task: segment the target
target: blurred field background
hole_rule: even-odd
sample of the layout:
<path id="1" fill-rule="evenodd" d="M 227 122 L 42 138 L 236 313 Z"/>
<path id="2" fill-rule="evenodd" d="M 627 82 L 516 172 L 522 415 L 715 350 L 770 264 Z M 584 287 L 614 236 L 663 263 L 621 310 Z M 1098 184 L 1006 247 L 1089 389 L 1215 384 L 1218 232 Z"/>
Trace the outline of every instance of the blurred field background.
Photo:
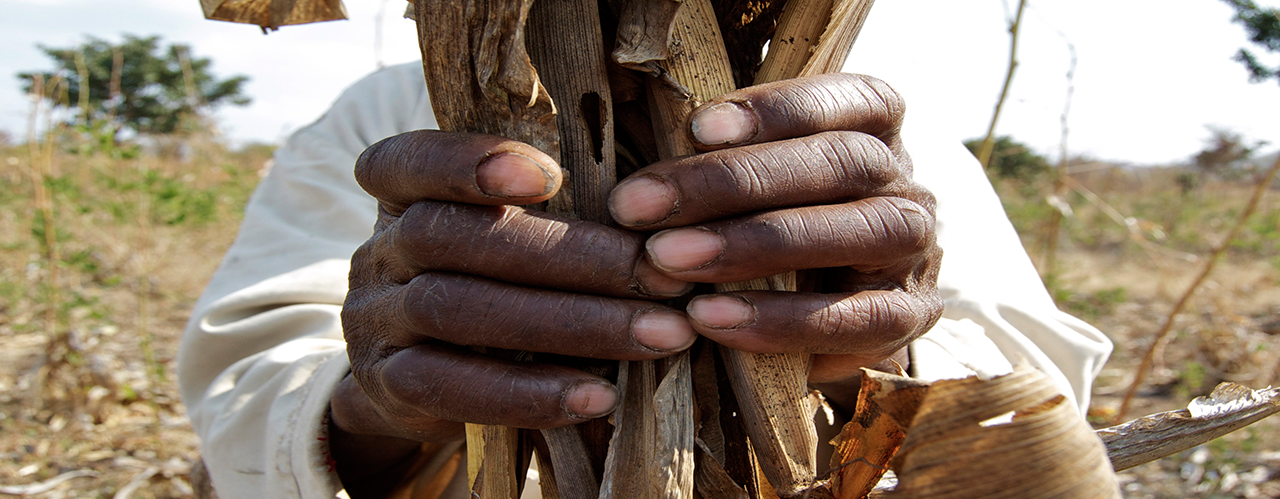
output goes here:
<path id="1" fill-rule="evenodd" d="M 234 236 L 250 193 L 268 167 L 272 146 L 255 144 L 231 150 L 209 131 L 186 135 L 175 151 L 147 151 L 137 145 L 99 144 L 73 127 L 56 127 L 33 143 L 8 137 L 0 156 L 0 337 L 0 486 L 30 484 L 82 469 L 98 475 L 74 479 L 42 497 L 117 497 L 130 486 L 134 497 L 187 497 L 189 463 L 197 454 L 197 443 L 184 417 L 172 371 L 179 336 L 189 311 Z M 1071 209 L 1061 226 L 1057 266 L 1048 286 L 1062 308 L 1095 324 L 1116 342 L 1117 349 L 1096 386 L 1094 420 L 1100 425 L 1110 417 L 1140 358 L 1175 301 L 1239 213 L 1254 188 L 1256 171 L 1240 164 L 1233 178 L 1204 173 L 1191 165 L 1132 168 L 1080 160 L 1071 177 L 1079 185 L 1062 199 Z M 1253 216 L 1175 326 L 1130 417 L 1179 408 L 1225 379 L 1258 388 L 1274 384 L 1280 355 L 1276 339 L 1280 325 L 1280 201 L 1271 194 Z M 1280 449 L 1276 423 L 1266 421 L 1206 446 L 1123 474 L 1132 497 L 1280 497 Z M 1044 227 L 1055 208 L 1044 201 L 1053 179 L 1044 171 L 1033 175 L 991 178 L 1034 260 L 1043 262 Z"/>
<path id="2" fill-rule="evenodd" d="M 164 133 L 119 133 L 88 117 L 62 114 L 34 106 L 26 136 L 0 135 L 0 365 L 0 496 L 150 498 L 190 497 L 190 465 L 199 448 L 185 418 L 172 372 L 180 333 L 192 305 L 234 237 L 252 189 L 269 168 L 272 144 L 230 144 L 199 108 L 183 114 L 183 122 Z M 1126 419 L 1181 407 L 1226 380 L 1257 388 L 1275 384 L 1280 361 L 1280 194 L 1273 185 L 1234 239 L 1223 241 L 1274 159 L 1274 145 L 1218 128 L 1199 154 L 1181 163 L 1137 166 L 1076 157 L 1056 167 L 1011 136 L 996 146 L 990 176 L 1058 306 L 1100 327 L 1117 345 L 1096 387 L 1091 423 L 1108 427 L 1141 359 L 1174 306 L 1217 247 L 1226 245 L 1222 259 L 1174 322 L 1168 339 L 1156 346 L 1155 362 Z M 1126 497 L 1280 497 L 1280 421 L 1269 420 L 1200 447 L 1121 474 Z M 56 85 L 41 90 L 57 101 Z M 77 99 L 63 97 L 70 109 Z"/>

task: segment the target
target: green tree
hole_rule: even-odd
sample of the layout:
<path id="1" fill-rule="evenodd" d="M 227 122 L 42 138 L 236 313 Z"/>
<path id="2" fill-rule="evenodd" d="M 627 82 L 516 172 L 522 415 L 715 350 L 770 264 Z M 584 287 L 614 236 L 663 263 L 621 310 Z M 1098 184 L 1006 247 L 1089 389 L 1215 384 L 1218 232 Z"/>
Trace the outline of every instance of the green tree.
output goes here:
<path id="1" fill-rule="evenodd" d="M 1269 52 L 1280 53 L 1280 8 L 1272 7 L 1260 7 L 1254 0 L 1223 0 L 1237 11 L 1234 21 L 1244 26 L 1250 37 L 1251 41 Z M 1270 67 L 1259 60 L 1255 54 L 1247 49 L 1241 48 L 1234 57 L 1249 69 L 1252 82 L 1262 82 L 1274 77 L 1280 84 L 1280 65 Z"/>
<path id="2" fill-rule="evenodd" d="M 995 141 L 987 170 L 1005 178 L 1015 178 L 1028 181 L 1036 178 L 1050 171 L 1050 165 L 1045 158 L 1033 152 L 1030 148 L 1008 136 L 999 136 Z M 976 138 L 964 142 L 965 146 L 977 157 L 983 142 L 983 138 Z"/>
<path id="3" fill-rule="evenodd" d="M 105 40 L 89 37 L 79 46 L 66 48 L 38 46 L 56 65 L 51 72 L 23 72 L 16 76 L 24 82 L 24 91 L 31 92 L 36 77 L 42 77 L 47 84 L 60 77 L 66 84 L 67 98 L 45 91 L 45 97 L 55 105 L 74 109 L 75 116 L 88 122 L 106 122 L 116 132 L 126 128 L 139 134 L 158 135 L 182 132 L 184 124 L 204 109 L 212 109 L 222 104 L 247 105 L 251 100 L 241 92 L 249 77 L 239 75 L 220 80 L 211 73 L 212 60 L 193 56 L 188 45 L 172 44 L 162 48 L 159 36 L 141 37 L 125 34 L 121 44 L 113 44 Z M 87 92 L 87 100 L 82 101 L 82 92 Z"/>

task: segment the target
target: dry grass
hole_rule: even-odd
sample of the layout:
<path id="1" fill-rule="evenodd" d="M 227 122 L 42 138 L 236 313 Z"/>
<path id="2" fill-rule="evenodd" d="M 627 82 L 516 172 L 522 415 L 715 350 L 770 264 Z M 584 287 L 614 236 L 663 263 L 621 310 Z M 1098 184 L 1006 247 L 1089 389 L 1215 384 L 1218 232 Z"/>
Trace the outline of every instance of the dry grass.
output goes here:
<path id="1" fill-rule="evenodd" d="M 42 497 L 113 497 L 137 477 L 135 497 L 186 497 L 191 493 L 186 474 L 198 446 L 182 411 L 172 370 L 179 336 L 190 309 L 237 231 L 241 210 L 270 151 L 231 153 L 209 140 L 191 140 L 186 160 L 154 158 L 120 159 L 118 150 L 76 154 L 55 149 L 53 154 L 32 154 L 26 147 L 0 149 L 5 168 L 0 176 L 0 336 L 6 346 L 0 355 L 0 485 L 30 484 L 73 470 L 94 470 L 100 475 L 74 479 Z M 46 180 L 54 214 L 53 224 L 45 224 L 32 200 L 34 174 L 42 166 L 52 174 Z M 43 232 L 53 226 L 59 260 L 52 274 Z M 50 330 L 67 339 L 50 349 Z"/>
<path id="2" fill-rule="evenodd" d="M 264 149 L 232 154 L 209 140 L 191 140 L 187 159 L 119 158 L 119 151 L 101 150 L 75 153 L 60 149 L 47 156 L 19 147 L 0 148 L 0 338 L 7 347 L 0 351 L 0 486 L 31 484 L 74 470 L 93 470 L 98 476 L 72 479 L 40 497 L 114 497 L 137 479 L 132 497 L 188 497 L 188 465 L 198 445 L 187 424 L 171 372 L 179 335 L 189 310 L 235 234 L 243 206 L 268 156 Z M 1097 383 L 1095 409 L 1101 417 L 1112 411 L 1140 356 L 1175 299 L 1200 265 L 1194 261 L 1221 236 L 1248 194 L 1247 182 L 1211 182 L 1183 194 L 1174 171 L 1103 170 L 1078 177 L 1082 185 L 1131 222 L 1124 226 L 1080 194 L 1070 199 L 1075 213 L 1065 221 L 1058 271 L 1050 286 L 1063 307 L 1090 320 L 1115 340 L 1118 349 Z M 1134 409 L 1137 415 L 1178 408 L 1224 379 L 1256 387 L 1274 383 L 1280 355 L 1276 337 L 1280 297 L 1280 202 L 1273 195 L 1178 323 Z M 1280 497 L 1280 448 L 1276 421 L 1265 422 L 1192 451 L 1125 472 L 1121 478 L 1129 497 Z M 998 182 L 1008 210 L 1039 260 L 1037 227 L 1047 212 L 1036 187 Z M 59 261 L 56 288 L 50 288 L 50 262 L 33 196 L 32 165 L 47 167 Z M 69 335 L 65 348 L 49 350 L 49 330 Z"/>

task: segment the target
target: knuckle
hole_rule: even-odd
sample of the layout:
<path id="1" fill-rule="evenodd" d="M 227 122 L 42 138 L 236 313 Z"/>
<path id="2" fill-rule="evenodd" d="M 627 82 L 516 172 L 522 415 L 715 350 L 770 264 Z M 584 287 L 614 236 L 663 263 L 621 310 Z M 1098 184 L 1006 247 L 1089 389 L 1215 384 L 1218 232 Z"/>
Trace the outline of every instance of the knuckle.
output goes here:
<path id="1" fill-rule="evenodd" d="M 868 350 L 879 356 L 887 356 L 903 347 L 916 337 L 921 323 L 921 316 L 902 292 L 884 292 L 875 294 L 868 302 L 870 322 L 882 334 L 877 335 L 875 343 L 868 345 Z"/>
<path id="2" fill-rule="evenodd" d="M 380 160 L 382 155 L 382 151 L 389 141 L 393 141 L 396 137 L 388 137 L 377 142 L 367 147 L 358 157 L 354 166 L 354 174 L 358 184 L 365 190 L 372 194 L 376 189 L 374 183 L 377 179 L 381 170 L 382 164 Z"/>
<path id="3" fill-rule="evenodd" d="M 922 294 L 921 298 L 922 302 L 922 310 L 920 315 L 925 319 L 923 322 L 924 326 L 918 333 L 922 334 L 932 327 L 941 317 L 944 311 L 945 303 L 939 291 L 936 286 L 930 286 L 928 291 Z"/>
<path id="4" fill-rule="evenodd" d="M 358 157 L 355 163 L 354 170 L 356 181 L 365 191 L 377 198 L 387 189 L 403 181 L 403 161 L 414 156 L 414 151 L 430 146 L 436 134 L 431 131 L 414 131 L 388 137 L 378 141 L 366 148 Z"/>
<path id="5" fill-rule="evenodd" d="M 895 131 L 899 129 L 906 111 L 905 99 L 894 89 L 884 81 L 871 76 L 858 74 L 854 76 L 852 88 L 857 91 L 871 109 L 876 112 L 875 116 L 882 116 L 885 120 L 882 125 L 882 131 Z"/>
<path id="6" fill-rule="evenodd" d="M 904 229 L 901 233 L 900 248 L 911 253 L 922 253 L 934 246 L 936 239 L 936 234 L 935 230 L 936 220 L 932 212 L 917 203 L 899 198 L 888 198 L 898 209 L 893 212 L 899 215 L 900 225 Z"/>
<path id="7" fill-rule="evenodd" d="M 825 132 L 814 136 L 828 162 L 835 171 L 840 185 L 859 186 L 864 190 L 877 190 L 899 181 L 904 175 L 894 158 L 892 151 L 881 141 L 864 133 L 843 131 L 845 132 Z"/>
<path id="8" fill-rule="evenodd" d="M 752 196 L 762 194 L 768 173 L 768 166 L 777 162 L 770 162 L 774 155 L 768 147 L 752 147 L 719 152 L 710 156 L 711 161 L 706 169 L 701 170 L 700 182 L 709 188 L 727 180 L 733 189 L 732 196 Z M 710 209 L 716 203 L 708 203 Z"/>
<path id="9" fill-rule="evenodd" d="M 422 201 L 412 205 L 388 231 L 390 250 L 422 266 L 437 259 L 440 253 L 446 253 L 453 249 L 453 243 L 459 235 L 470 235 L 471 231 L 459 230 L 455 227 L 460 221 L 456 206 L 446 203 Z"/>
<path id="10" fill-rule="evenodd" d="M 935 245 L 936 237 L 934 215 L 923 207 L 909 200 L 898 198 L 875 198 L 870 209 L 861 211 L 870 229 L 881 238 L 880 246 L 888 253 L 911 255 L 919 255 L 926 252 Z"/>

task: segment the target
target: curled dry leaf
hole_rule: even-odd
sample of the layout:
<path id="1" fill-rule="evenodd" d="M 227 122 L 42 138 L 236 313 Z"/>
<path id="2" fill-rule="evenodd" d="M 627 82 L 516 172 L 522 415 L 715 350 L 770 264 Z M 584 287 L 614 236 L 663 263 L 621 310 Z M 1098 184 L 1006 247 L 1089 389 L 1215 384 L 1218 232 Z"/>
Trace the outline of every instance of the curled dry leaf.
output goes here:
<path id="1" fill-rule="evenodd" d="M 617 44 L 612 56 L 616 62 L 627 68 L 653 73 L 659 71 L 655 61 L 668 59 L 668 42 L 672 26 L 681 3 L 679 0 L 659 0 L 655 1 L 637 0 L 627 0 L 622 2 L 622 7 L 617 34 Z"/>
<path id="2" fill-rule="evenodd" d="M 695 438 L 693 401 L 690 356 L 687 351 L 676 356 L 662 361 L 666 366 L 666 373 L 655 391 L 654 402 L 657 436 L 654 458 L 658 473 L 650 477 L 658 484 L 659 494 L 652 497 L 664 499 L 692 499 L 694 490 Z"/>
<path id="3" fill-rule="evenodd" d="M 616 428 L 610 441 L 600 492 L 600 498 L 623 497 L 668 498 L 675 499 L 692 497 L 694 482 L 694 448 L 691 370 L 689 353 L 684 353 L 666 361 L 666 373 L 659 383 L 657 364 L 652 361 L 631 361 L 621 363 L 617 384 L 623 396 L 622 403 L 609 418 Z"/>
<path id="4" fill-rule="evenodd" d="M 621 365 L 616 383 L 622 396 L 622 402 L 609 417 L 615 427 L 605 462 L 601 491 L 609 491 L 617 497 L 650 497 L 653 493 L 648 477 L 652 475 L 654 446 L 657 439 L 656 419 L 650 416 L 654 410 L 654 393 L 657 387 L 656 368 L 653 362 L 635 361 L 623 361 Z"/>
<path id="5" fill-rule="evenodd" d="M 348 19 L 347 13 L 341 0 L 201 0 L 202 11 L 207 19 L 260 25 L 264 30 L 277 30 L 280 26 Z"/>
<path id="6" fill-rule="evenodd" d="M 1253 390 L 1234 383 L 1221 383 L 1209 396 L 1196 398 L 1186 409 L 1156 414 L 1097 431 L 1106 446 L 1115 470 L 1123 470 L 1179 452 L 1237 430 L 1280 412 L 1280 389 L 1272 388 Z"/>
<path id="7" fill-rule="evenodd" d="M 1075 409 L 1044 374 L 1024 364 L 1017 367 L 1013 373 L 987 380 L 974 377 L 958 380 L 942 380 L 932 384 L 915 418 L 904 442 L 890 464 L 899 478 L 899 485 L 890 497 L 970 498 L 1120 498 L 1120 492 L 1103 444 Z"/>
<path id="8" fill-rule="evenodd" d="M 840 434 L 832 443 L 836 448 L 831 461 L 832 473 L 830 487 L 838 499 L 859 499 L 869 494 L 888 469 L 889 462 L 906 438 L 906 431 L 928 392 L 929 382 L 863 368 L 862 381 L 853 417 L 843 428 Z"/>

